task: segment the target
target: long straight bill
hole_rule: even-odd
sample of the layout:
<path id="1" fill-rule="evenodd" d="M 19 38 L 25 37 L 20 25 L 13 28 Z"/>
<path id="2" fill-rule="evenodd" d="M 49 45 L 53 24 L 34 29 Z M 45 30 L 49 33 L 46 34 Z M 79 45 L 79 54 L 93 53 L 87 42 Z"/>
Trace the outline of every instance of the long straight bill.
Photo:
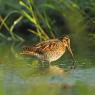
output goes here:
<path id="1" fill-rule="evenodd" d="M 70 47 L 71 46 L 66 47 L 68 48 L 68 50 L 70 53 L 74 61 L 74 56 L 72 51 Z"/>

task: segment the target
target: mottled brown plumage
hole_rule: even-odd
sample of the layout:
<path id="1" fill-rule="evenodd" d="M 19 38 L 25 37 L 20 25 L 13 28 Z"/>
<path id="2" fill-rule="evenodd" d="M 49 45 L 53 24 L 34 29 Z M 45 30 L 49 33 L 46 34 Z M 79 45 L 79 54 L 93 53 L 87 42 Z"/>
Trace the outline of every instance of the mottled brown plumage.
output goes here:
<path id="1" fill-rule="evenodd" d="M 73 57 L 72 49 L 71 51 L 70 44 L 70 40 L 68 36 L 65 36 L 59 39 L 53 39 L 46 41 L 44 41 L 40 43 L 36 44 L 32 46 L 28 46 L 24 47 L 21 53 L 20 54 L 26 55 L 35 56 L 43 61 L 48 61 L 49 63 L 53 61 L 56 61 L 58 59 L 65 53 L 66 49 L 67 48 L 70 52 Z"/>

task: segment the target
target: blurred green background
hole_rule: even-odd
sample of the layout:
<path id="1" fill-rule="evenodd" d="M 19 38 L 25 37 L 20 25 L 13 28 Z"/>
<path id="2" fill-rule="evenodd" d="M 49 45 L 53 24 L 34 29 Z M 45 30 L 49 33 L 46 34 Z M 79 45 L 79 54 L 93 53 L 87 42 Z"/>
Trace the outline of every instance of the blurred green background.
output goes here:
<path id="1" fill-rule="evenodd" d="M 94 95 L 95 85 L 95 73 L 94 75 L 95 69 L 95 15 L 95 0 L 0 0 L 0 95 Z M 68 52 L 58 60 L 56 62 L 52 62 L 51 68 L 50 66 L 49 68 L 47 63 L 43 64 L 36 59 L 31 57 L 23 57 L 19 55 L 18 54 L 21 49 L 24 45 L 29 45 L 37 43 L 46 40 L 54 38 L 58 38 L 62 36 L 63 35 L 69 35 L 69 36 L 71 40 L 71 46 L 76 62 L 76 66 L 75 70 L 69 70 L 69 68 L 72 64 L 73 62 L 71 57 Z"/>

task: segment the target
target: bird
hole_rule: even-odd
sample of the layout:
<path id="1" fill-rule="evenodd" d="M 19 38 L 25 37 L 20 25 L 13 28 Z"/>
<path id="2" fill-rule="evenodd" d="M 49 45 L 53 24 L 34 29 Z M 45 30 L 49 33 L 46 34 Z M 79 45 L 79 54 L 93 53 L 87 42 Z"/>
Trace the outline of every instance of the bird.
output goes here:
<path id="1" fill-rule="evenodd" d="M 62 56 L 62 54 L 63 56 L 67 49 L 69 51 L 73 58 L 74 58 L 72 50 L 70 46 L 70 39 L 68 35 L 64 35 L 66 36 L 63 36 L 58 39 L 59 38 L 52 39 L 46 40 L 48 41 L 43 41 L 33 45 L 23 47 L 21 52 L 20 53 L 21 55 L 25 55 L 34 56 L 41 60 L 42 61 L 47 61 L 50 65 L 51 63 L 52 62 L 57 60 Z"/>

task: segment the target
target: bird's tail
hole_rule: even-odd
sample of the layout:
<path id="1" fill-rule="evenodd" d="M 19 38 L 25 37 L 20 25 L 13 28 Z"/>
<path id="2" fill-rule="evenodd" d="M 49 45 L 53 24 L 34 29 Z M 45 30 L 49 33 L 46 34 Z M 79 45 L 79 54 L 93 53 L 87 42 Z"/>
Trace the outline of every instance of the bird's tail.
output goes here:
<path id="1" fill-rule="evenodd" d="M 23 47 L 22 51 L 19 53 L 22 55 L 26 55 L 35 56 L 36 54 L 33 48 L 31 47 Z"/>

